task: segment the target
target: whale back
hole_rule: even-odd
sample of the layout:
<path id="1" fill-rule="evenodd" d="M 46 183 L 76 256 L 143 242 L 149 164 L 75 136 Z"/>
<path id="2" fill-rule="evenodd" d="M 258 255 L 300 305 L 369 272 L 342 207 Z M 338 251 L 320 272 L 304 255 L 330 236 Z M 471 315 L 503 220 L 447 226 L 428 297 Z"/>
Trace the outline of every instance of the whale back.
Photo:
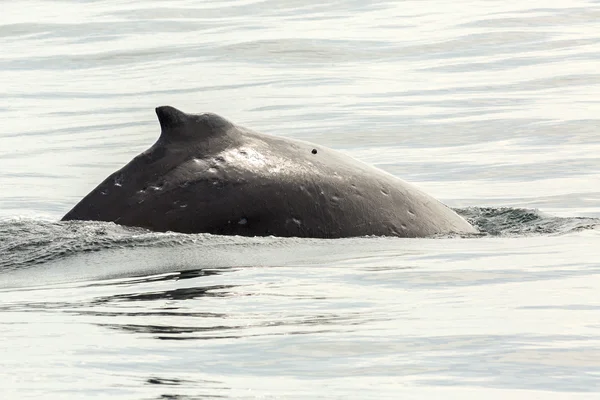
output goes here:
<path id="1" fill-rule="evenodd" d="M 452 210 L 416 187 L 385 172 L 356 160 L 340 152 L 306 142 L 262 134 L 239 126 L 213 113 L 187 114 L 168 105 L 155 108 L 162 132 L 155 144 L 108 177 L 64 216 L 62 220 L 99 220 L 163 231 L 261 236 L 268 235 L 330 238 L 368 235 L 414 237 L 452 233 L 475 233 L 475 229 Z"/>

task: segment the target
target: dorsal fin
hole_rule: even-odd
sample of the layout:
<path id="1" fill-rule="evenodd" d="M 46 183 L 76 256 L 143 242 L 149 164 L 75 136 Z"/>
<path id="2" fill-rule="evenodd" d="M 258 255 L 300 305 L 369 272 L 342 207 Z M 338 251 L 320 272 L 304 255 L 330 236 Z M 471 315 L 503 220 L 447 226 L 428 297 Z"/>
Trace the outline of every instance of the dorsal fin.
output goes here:
<path id="1" fill-rule="evenodd" d="M 176 128 L 180 126 L 184 126 L 188 116 L 187 114 L 173 107 L 169 106 L 160 106 L 155 109 L 161 128 L 163 132 Z"/>
<path id="2" fill-rule="evenodd" d="M 209 137 L 225 134 L 233 124 L 224 118 L 212 113 L 196 114 L 188 114 L 170 106 L 160 106 L 155 109 L 161 128 L 160 140 L 170 143 L 183 141 L 196 140 L 202 140 Z"/>

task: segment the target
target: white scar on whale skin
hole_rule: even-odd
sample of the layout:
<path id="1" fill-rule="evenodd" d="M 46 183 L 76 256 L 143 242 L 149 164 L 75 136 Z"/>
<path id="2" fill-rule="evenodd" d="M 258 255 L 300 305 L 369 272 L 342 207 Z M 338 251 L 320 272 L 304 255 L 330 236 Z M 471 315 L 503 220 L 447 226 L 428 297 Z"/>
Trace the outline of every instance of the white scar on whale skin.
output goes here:
<path id="1" fill-rule="evenodd" d="M 292 163 L 284 158 L 270 153 L 267 149 L 261 149 L 262 151 L 258 151 L 251 147 L 242 147 L 240 148 L 228 149 L 220 153 L 217 157 L 222 157 L 228 164 L 250 171 L 259 175 L 265 175 L 281 173 L 292 166 Z"/>

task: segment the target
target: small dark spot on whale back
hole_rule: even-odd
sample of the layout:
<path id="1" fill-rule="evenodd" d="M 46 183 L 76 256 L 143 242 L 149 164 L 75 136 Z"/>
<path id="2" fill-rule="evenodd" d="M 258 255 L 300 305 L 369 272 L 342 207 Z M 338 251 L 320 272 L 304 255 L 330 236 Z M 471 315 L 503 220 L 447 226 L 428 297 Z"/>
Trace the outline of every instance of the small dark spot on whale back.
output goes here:
<path id="1" fill-rule="evenodd" d="M 220 156 L 216 156 L 218 157 L 215 157 L 215 161 L 220 162 L 220 163 L 225 162 L 225 161 L 224 157 Z"/>
<path id="2" fill-rule="evenodd" d="M 317 154 L 317 149 L 312 149 L 311 153 L 313 154 Z"/>
<path id="3" fill-rule="evenodd" d="M 386 188 L 382 188 L 381 191 L 382 194 L 386 196 L 390 195 L 389 194 L 389 192 Z"/>
<path id="4" fill-rule="evenodd" d="M 409 210 L 411 209 L 407 210 L 408 214 L 412 217 L 415 217 L 415 213 L 411 210 Z"/>

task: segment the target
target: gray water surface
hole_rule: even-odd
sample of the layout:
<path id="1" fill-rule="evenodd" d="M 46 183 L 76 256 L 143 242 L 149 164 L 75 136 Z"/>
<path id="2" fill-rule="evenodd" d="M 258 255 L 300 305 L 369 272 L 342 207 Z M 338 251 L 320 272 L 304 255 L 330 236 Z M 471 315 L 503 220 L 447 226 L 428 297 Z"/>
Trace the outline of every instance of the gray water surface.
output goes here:
<path id="1" fill-rule="evenodd" d="M 600 67 L 600 4 L 596 1 L 355 1 L 345 0 L 314 3 L 295 1 L 10 1 L 3 2 L 0 18 L 0 318 L 0 398 L 90 398 L 133 399 L 266 398 L 551 399 L 600 398 Z M 160 134 L 153 108 L 168 104 L 189 112 L 213 111 L 257 131 L 316 142 L 340 150 L 415 184 L 457 210 L 481 229 L 481 236 L 420 239 L 364 238 L 329 240 L 223 237 L 207 235 L 161 234 L 100 223 L 57 223 L 61 216 L 108 175 L 151 145 Z"/>

